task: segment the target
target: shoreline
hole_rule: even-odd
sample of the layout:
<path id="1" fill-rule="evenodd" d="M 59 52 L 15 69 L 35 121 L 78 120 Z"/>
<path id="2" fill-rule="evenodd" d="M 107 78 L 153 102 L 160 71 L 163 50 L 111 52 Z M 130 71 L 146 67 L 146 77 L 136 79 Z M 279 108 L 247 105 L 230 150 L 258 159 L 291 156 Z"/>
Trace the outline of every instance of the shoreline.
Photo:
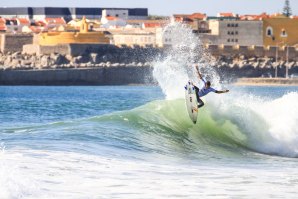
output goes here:
<path id="1" fill-rule="evenodd" d="M 279 86 L 277 87 L 286 86 L 298 86 L 298 78 L 238 78 L 236 82 L 233 83 L 233 85 L 240 86 Z"/>

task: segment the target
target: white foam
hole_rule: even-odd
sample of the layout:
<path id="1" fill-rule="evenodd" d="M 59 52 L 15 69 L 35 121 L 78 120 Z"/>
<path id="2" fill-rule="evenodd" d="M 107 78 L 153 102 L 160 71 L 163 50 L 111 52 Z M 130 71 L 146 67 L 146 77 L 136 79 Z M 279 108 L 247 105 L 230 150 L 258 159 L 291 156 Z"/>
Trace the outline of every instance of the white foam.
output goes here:
<path id="1" fill-rule="evenodd" d="M 210 65 L 214 60 L 206 51 L 201 42 L 198 36 L 192 33 L 192 29 L 185 25 L 177 22 L 173 22 L 167 26 L 164 31 L 171 31 L 170 38 L 174 45 L 169 49 L 166 56 L 161 58 L 154 63 L 154 68 L 153 73 L 154 77 L 158 82 L 161 88 L 167 99 L 175 99 L 180 98 L 184 96 L 184 86 L 188 80 L 192 80 L 196 83 L 199 83 L 196 71 L 194 65 L 198 64 L 201 71 L 205 77 L 212 81 L 213 85 L 218 86 L 219 77 L 215 71 Z"/>
<path id="2" fill-rule="evenodd" d="M 218 121 L 228 121 L 237 126 L 236 131 L 241 131 L 246 138 L 246 140 L 242 140 L 250 149 L 269 154 L 277 154 L 283 156 L 294 157 L 298 157 L 298 130 L 297 126 L 298 122 L 298 92 L 291 92 L 277 99 L 267 99 L 256 96 L 245 94 L 238 95 L 231 93 L 227 95 L 216 96 L 216 99 L 208 95 L 207 99 L 209 107 L 212 111 L 214 119 Z M 236 137 L 231 136 L 231 139 L 238 141 Z M 230 132 L 227 132 L 227 135 L 234 135 Z"/>
<path id="3" fill-rule="evenodd" d="M 96 156 L 88 154 L 74 153 L 59 151 L 32 150 L 23 148 L 25 149 L 10 150 L 1 158 L 1 162 L 8 166 L 15 165 L 18 171 L 11 175 L 8 167 L 4 168 L 6 173 L 1 173 L 0 190 L 0 199 L 21 198 L 132 198 L 214 198 L 214 196 L 231 197 L 239 198 L 240 197 L 259 197 L 266 198 L 274 196 L 290 198 L 297 195 L 297 183 L 288 183 L 293 180 L 298 174 L 296 167 L 286 169 L 281 166 L 264 165 L 266 169 L 259 167 L 224 167 L 217 165 L 195 165 L 191 164 L 185 165 L 168 164 L 140 161 L 125 159 L 117 159 L 101 156 Z M 282 174 L 283 178 L 279 178 Z"/>

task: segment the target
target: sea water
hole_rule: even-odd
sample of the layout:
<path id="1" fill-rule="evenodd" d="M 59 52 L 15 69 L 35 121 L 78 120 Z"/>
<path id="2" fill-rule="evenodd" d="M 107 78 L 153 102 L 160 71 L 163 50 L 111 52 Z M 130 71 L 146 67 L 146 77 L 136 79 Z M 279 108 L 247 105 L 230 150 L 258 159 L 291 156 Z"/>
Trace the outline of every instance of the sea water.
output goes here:
<path id="1" fill-rule="evenodd" d="M 205 100 L 206 104 L 199 112 L 198 123 L 194 126 L 187 114 L 184 99 L 164 100 L 165 96 L 159 87 L 149 86 L 85 87 L 0 87 L 0 141 L 1 145 L 0 160 L 0 198 L 172 198 L 230 198 L 244 198 L 265 197 L 296 198 L 298 191 L 298 160 L 298 126 L 298 87 L 230 87 L 231 93 L 224 95 L 209 94 Z"/>
<path id="2" fill-rule="evenodd" d="M 181 24 L 172 23 L 164 30 L 171 32 L 171 40 L 174 44 L 165 57 L 157 57 L 153 65 L 153 75 L 159 86 L 36 87 L 32 86 L 0 87 L 0 198 L 150 198 L 297 198 L 298 191 L 298 87 L 238 87 L 222 84 L 214 66 L 214 60 L 201 46 L 198 38 L 193 35 L 191 30 Z M 212 92 L 204 98 L 205 106 L 199 110 L 198 121 L 194 126 L 188 115 L 184 98 L 184 86 L 190 78 L 200 87 L 203 86 L 197 76 L 194 64 L 198 64 L 204 78 L 210 80 L 216 89 L 230 89 L 230 93 L 218 95 Z"/>

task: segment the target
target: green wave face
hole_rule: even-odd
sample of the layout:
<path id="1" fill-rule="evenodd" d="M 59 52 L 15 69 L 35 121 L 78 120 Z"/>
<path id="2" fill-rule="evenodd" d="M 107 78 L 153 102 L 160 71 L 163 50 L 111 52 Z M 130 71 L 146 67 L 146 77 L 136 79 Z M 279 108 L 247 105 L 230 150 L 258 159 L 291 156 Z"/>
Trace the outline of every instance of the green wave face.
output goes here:
<path id="1" fill-rule="evenodd" d="M 244 98 L 241 103 L 237 101 L 229 99 L 223 100 L 224 104 L 219 100 L 209 100 L 205 106 L 199 110 L 198 122 L 194 125 L 188 116 L 184 99 L 155 101 L 129 111 L 115 113 L 98 118 L 100 120 L 119 122 L 129 128 L 134 130 L 140 137 L 144 137 L 144 143 L 150 143 L 151 147 L 157 146 L 174 153 L 174 150 L 190 151 L 196 153 L 201 153 L 210 152 L 216 154 L 239 155 L 245 155 L 248 153 L 259 153 L 292 157 L 296 157 L 298 153 L 296 143 L 296 139 L 281 139 L 282 135 L 288 136 L 295 134 L 296 130 L 289 132 L 278 132 L 274 130 L 280 124 L 270 121 L 270 115 L 266 115 L 270 108 L 277 111 L 283 104 L 279 100 L 290 101 L 298 99 L 297 93 L 287 95 L 280 99 L 269 102 L 263 102 L 257 101 L 251 104 Z M 284 120 L 293 121 L 297 121 L 297 116 L 293 118 L 284 118 Z M 279 128 L 286 130 L 287 125 L 283 125 Z"/>

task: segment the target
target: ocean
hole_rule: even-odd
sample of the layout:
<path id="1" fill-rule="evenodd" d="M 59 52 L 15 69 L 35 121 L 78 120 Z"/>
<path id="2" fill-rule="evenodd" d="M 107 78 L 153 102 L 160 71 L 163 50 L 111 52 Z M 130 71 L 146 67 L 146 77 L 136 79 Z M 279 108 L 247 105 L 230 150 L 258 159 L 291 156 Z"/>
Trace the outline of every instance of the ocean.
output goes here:
<path id="1" fill-rule="evenodd" d="M 165 57 L 157 57 L 153 63 L 153 76 L 159 86 L 100 86 L 70 87 L 6 86 L 0 87 L 0 199 L 24 198 L 28 199 L 59 198 L 73 199 L 90 198 L 195 198 L 297 198 L 298 190 L 298 87 L 251 87 L 229 85 L 224 82 L 231 77 L 219 77 L 214 67 L 214 59 L 202 47 L 199 40 L 186 25 L 174 23 L 166 27 L 165 31 L 171 32 L 172 46 Z M 213 87 L 217 89 L 230 89 L 229 93 L 219 95 L 212 93 L 204 97 L 205 105 L 199 112 L 197 125 L 193 124 L 187 113 L 184 97 L 184 85 L 191 79 L 200 87 L 204 85 L 198 79 L 194 64 L 199 64 L 199 69 L 206 80 L 211 80 Z"/>
<path id="2" fill-rule="evenodd" d="M 195 126 L 188 116 L 183 98 L 167 99 L 159 86 L 139 86 L 57 87 L 19 86 L 15 87 L 5 86 L 0 88 L 0 198 L 257 198 L 296 198 L 298 193 L 298 134 L 297 130 L 298 118 L 298 87 L 261 87 L 227 86 L 232 91 L 228 94 L 209 94 L 205 99 L 206 105 L 199 111 L 198 122 Z M 183 87 L 176 92 L 184 92 Z"/>

